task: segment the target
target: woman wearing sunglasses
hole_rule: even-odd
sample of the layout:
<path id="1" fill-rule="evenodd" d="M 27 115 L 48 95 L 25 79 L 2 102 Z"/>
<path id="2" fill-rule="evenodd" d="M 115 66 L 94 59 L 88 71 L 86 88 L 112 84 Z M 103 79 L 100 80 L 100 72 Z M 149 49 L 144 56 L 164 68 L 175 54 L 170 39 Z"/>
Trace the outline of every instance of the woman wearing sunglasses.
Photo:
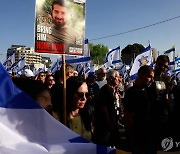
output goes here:
<path id="1" fill-rule="evenodd" d="M 87 111 L 88 111 L 88 107 L 86 103 L 89 95 L 88 92 L 88 87 L 86 83 L 85 79 L 79 76 L 73 76 L 68 79 L 66 84 L 67 84 L 66 100 L 67 108 L 67 124 L 69 128 L 78 134 L 82 136 L 86 139 L 90 141 L 91 141 L 92 123 L 91 119 Z"/>

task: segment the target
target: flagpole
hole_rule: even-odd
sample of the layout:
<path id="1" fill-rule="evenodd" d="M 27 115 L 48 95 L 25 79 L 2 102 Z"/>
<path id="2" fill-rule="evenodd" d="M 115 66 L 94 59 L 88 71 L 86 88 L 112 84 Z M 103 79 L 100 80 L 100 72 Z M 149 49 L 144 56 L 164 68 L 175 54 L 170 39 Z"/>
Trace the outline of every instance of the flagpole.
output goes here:
<path id="1" fill-rule="evenodd" d="M 66 72 L 65 68 L 66 68 L 65 58 L 65 54 L 62 55 L 62 60 L 63 74 L 63 124 L 66 125 L 67 125 L 66 112 Z"/>
<path id="2" fill-rule="evenodd" d="M 85 69 L 85 65 L 83 63 L 83 78 L 86 79 Z"/>
<path id="3" fill-rule="evenodd" d="M 121 56 L 120 47 L 119 45 L 119 58 L 121 61 Z M 120 64 L 119 65 L 120 67 Z"/>
<path id="4" fill-rule="evenodd" d="M 174 71 L 175 71 L 175 45 L 174 48 L 173 57 L 174 65 L 173 67 Z M 173 73 L 175 73 L 174 76 L 175 74 L 175 78 L 176 80 L 176 72 Z"/>

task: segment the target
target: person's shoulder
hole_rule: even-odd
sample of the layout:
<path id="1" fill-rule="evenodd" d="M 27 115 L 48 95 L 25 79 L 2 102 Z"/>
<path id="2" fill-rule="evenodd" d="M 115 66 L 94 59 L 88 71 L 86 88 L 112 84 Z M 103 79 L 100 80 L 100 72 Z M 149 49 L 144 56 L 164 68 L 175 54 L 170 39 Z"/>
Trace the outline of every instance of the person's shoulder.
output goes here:
<path id="1" fill-rule="evenodd" d="M 54 90 L 61 88 L 63 88 L 63 84 L 59 82 L 56 82 L 52 87 L 51 89 Z"/>

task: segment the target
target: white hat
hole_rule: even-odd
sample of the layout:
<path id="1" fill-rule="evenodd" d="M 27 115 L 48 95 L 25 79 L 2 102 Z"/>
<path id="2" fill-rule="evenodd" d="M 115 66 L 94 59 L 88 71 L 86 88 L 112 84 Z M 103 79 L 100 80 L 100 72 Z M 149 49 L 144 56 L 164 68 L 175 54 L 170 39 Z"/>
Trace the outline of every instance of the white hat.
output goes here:
<path id="1" fill-rule="evenodd" d="M 33 72 L 29 69 L 25 69 L 23 74 L 27 77 L 33 77 L 34 76 Z"/>

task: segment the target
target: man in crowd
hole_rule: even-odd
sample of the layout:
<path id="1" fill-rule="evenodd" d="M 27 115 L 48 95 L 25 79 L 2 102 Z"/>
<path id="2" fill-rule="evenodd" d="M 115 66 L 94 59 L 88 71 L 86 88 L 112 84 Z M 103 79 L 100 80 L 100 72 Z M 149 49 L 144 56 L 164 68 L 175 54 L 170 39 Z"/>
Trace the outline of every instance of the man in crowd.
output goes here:
<path id="1" fill-rule="evenodd" d="M 51 93 L 52 107 L 53 110 L 57 115 L 60 121 L 63 122 L 64 118 L 63 113 L 64 112 L 63 109 L 63 68 L 61 65 L 61 69 L 56 71 L 54 77 L 56 82 L 55 83 L 52 87 L 50 93 Z M 66 64 L 65 68 L 65 72 L 66 80 L 72 76 L 74 76 L 74 69 L 72 65 L 68 64 Z"/>
<path id="2" fill-rule="evenodd" d="M 168 70 L 169 61 L 169 57 L 165 55 L 159 55 L 156 61 L 154 72 L 154 83 L 148 88 L 147 88 L 149 99 L 151 102 L 151 106 L 150 111 L 151 109 L 152 122 L 151 127 L 152 125 L 152 130 L 155 132 L 151 135 L 154 135 L 154 144 L 155 142 L 158 147 L 161 147 L 161 142 L 166 136 L 167 130 L 166 130 L 170 113 L 172 112 L 171 107 L 169 99 L 169 92 L 168 92 L 170 81 L 170 77 L 165 74 Z"/>
<path id="3" fill-rule="evenodd" d="M 118 117 L 119 111 L 119 98 L 120 100 L 119 94 L 116 87 L 119 83 L 119 72 L 115 70 L 109 70 L 106 77 L 107 81 L 107 84 L 106 84 L 100 89 L 97 103 L 95 105 L 95 130 L 94 134 L 95 138 L 94 142 L 98 144 L 120 148 L 121 143 L 120 141 L 120 137 L 118 121 L 119 115 Z"/>
<path id="4" fill-rule="evenodd" d="M 144 65 L 138 70 L 138 76 L 133 86 L 128 89 L 125 94 L 124 102 L 125 124 L 127 135 L 130 145 L 133 154 L 152 154 L 157 152 L 155 151 L 153 147 L 151 141 L 150 131 L 149 127 L 151 122 L 150 119 L 150 112 L 149 110 L 150 104 L 147 93 L 145 89 L 147 87 L 151 85 L 153 81 L 154 76 L 154 72 L 152 68 L 150 66 Z"/>
<path id="5" fill-rule="evenodd" d="M 67 25 L 68 19 L 68 10 L 66 4 L 64 0 L 54 0 L 52 4 L 52 19 L 53 23 L 52 30 L 52 34 L 47 36 L 47 40 L 48 42 L 63 43 L 72 44 L 76 44 L 77 40 L 81 38 L 80 37 L 78 33 L 72 28 Z"/>
<path id="6" fill-rule="evenodd" d="M 107 73 L 106 68 L 102 67 L 103 68 L 98 69 L 96 73 L 97 77 L 96 81 L 97 85 L 98 83 L 99 89 L 107 83 L 106 76 Z"/>

